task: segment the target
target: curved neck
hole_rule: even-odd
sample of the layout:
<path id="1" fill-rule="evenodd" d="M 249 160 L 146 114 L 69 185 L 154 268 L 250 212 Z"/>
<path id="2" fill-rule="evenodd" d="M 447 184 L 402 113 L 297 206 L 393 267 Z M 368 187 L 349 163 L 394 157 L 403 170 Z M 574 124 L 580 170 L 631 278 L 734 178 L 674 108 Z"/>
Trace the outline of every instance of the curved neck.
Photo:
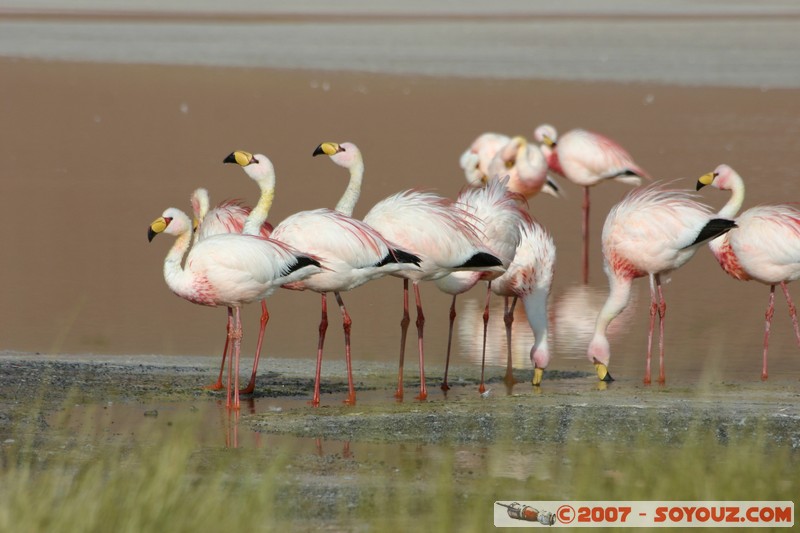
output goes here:
<path id="1" fill-rule="evenodd" d="M 275 185 L 274 177 L 270 178 L 259 179 L 255 180 L 258 184 L 261 190 L 261 194 L 257 203 L 248 216 L 243 229 L 243 234 L 250 235 L 259 235 L 262 227 L 267 218 L 274 199 Z"/>
<path id="2" fill-rule="evenodd" d="M 191 239 L 191 232 L 185 232 L 177 236 L 175 242 L 169 251 L 164 262 L 163 271 L 165 280 L 170 289 L 177 294 L 182 295 L 187 293 L 186 288 L 189 283 L 188 276 L 181 265 L 184 256 L 189 247 Z"/>
<path id="3" fill-rule="evenodd" d="M 350 169 L 350 179 L 348 185 L 336 206 L 335 210 L 348 216 L 352 216 L 353 211 L 360 195 L 364 171 L 364 166 L 363 162 L 356 162 Z"/>
<path id="4" fill-rule="evenodd" d="M 632 283 L 632 279 L 628 278 L 620 278 L 612 274 L 609 277 L 609 295 L 598 316 L 595 326 L 595 337 L 600 336 L 605 337 L 607 329 L 611 321 L 622 312 L 627 305 L 630 297 Z"/>
<path id="5" fill-rule="evenodd" d="M 731 196 L 729 200 L 718 213 L 719 216 L 725 218 L 734 218 L 741 208 L 743 204 L 745 195 L 745 186 L 743 180 L 737 175 L 733 175 L 728 178 L 731 182 L 729 189 L 731 192 Z"/>
<path id="6" fill-rule="evenodd" d="M 535 367 L 540 368 L 545 368 L 549 362 L 548 331 L 547 301 L 549 294 L 548 288 L 537 287 L 529 294 L 521 298 L 524 306 L 529 323 L 534 334 L 534 344 L 531 350 L 531 355 Z"/>

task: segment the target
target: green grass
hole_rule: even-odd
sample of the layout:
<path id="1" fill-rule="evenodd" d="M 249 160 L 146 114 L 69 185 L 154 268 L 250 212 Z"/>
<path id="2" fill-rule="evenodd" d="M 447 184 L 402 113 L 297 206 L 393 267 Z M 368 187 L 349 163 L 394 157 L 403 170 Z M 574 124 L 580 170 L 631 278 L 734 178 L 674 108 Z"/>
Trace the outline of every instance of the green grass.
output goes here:
<path id="1" fill-rule="evenodd" d="M 24 427 L 15 427 L 0 451 L 0 531 L 138 532 L 315 530 L 400 531 L 484 531 L 492 528 L 494 500 L 789 500 L 800 492 L 800 460 L 789 444 L 776 444 L 761 431 L 728 439 L 698 422 L 671 443 L 644 430 L 635 441 L 586 443 L 570 436 L 558 443 L 505 441 L 491 446 L 352 445 L 357 457 L 349 459 L 339 453 L 341 443 L 324 443 L 327 454 L 306 453 L 291 444 L 257 449 L 229 449 L 199 444 L 196 422 L 178 420 L 170 424 L 157 424 L 132 436 L 98 437 L 94 435 L 55 434 L 45 442 Z"/>

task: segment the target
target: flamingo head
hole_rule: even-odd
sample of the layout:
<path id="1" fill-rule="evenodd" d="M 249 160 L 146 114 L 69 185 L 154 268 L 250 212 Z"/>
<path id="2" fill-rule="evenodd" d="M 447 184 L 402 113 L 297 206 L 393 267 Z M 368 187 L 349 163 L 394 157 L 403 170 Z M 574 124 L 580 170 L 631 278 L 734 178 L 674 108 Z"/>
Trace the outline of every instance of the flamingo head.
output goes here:
<path id="1" fill-rule="evenodd" d="M 741 181 L 740 177 L 728 164 L 721 164 L 712 172 L 705 174 L 698 179 L 696 186 L 696 191 L 707 185 L 710 185 L 721 190 L 730 190 L 734 187 L 736 180 Z"/>
<path id="2" fill-rule="evenodd" d="M 557 143 L 558 134 L 556 129 L 552 125 L 546 124 L 542 124 L 535 129 L 534 134 L 534 140 L 543 145 L 550 147 L 554 147 Z"/>
<path id="3" fill-rule="evenodd" d="M 323 142 L 314 151 L 312 155 L 315 156 L 323 154 L 328 155 L 333 162 L 338 165 L 345 168 L 350 169 L 359 164 L 363 164 L 363 159 L 360 151 L 356 145 L 350 142 L 339 143 L 329 142 Z"/>
<path id="4" fill-rule="evenodd" d="M 545 346 L 538 346 L 534 345 L 531 349 L 530 357 L 534 364 L 534 372 L 532 380 L 532 385 L 536 386 L 540 386 L 542 381 L 544 369 L 548 366 L 550 359 L 550 354 L 548 348 Z"/>
<path id="5" fill-rule="evenodd" d="M 506 169 L 512 168 L 516 163 L 516 161 L 524 156 L 528 144 L 526 139 L 521 136 L 514 136 L 503 150 L 502 156 L 505 162 Z"/>
<path id="6" fill-rule="evenodd" d="M 595 335 L 590 344 L 586 355 L 595 366 L 599 380 L 603 382 L 609 382 L 614 380 L 609 373 L 607 368 L 610 358 L 610 346 L 606 337 L 599 335 Z"/>
<path id="7" fill-rule="evenodd" d="M 154 237 L 160 233 L 164 233 L 177 236 L 191 231 L 192 224 L 188 216 L 180 210 L 176 208 L 168 208 L 163 213 L 161 217 L 152 222 L 148 229 L 148 241 L 152 241 Z"/>
<path id="8" fill-rule="evenodd" d="M 235 163 L 241 166 L 247 175 L 252 179 L 258 183 L 266 182 L 274 182 L 275 176 L 274 166 L 267 156 L 260 154 L 254 154 L 244 151 L 234 151 L 223 160 L 223 163 Z"/>

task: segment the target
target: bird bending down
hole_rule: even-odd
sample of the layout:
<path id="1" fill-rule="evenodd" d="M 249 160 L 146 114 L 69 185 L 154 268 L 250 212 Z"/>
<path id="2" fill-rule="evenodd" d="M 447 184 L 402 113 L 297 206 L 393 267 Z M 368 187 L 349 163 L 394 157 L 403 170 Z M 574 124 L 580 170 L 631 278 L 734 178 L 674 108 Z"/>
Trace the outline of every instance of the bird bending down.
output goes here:
<path id="1" fill-rule="evenodd" d="M 489 170 L 489 165 L 497 153 L 510 142 L 511 138 L 503 134 L 495 133 L 484 133 L 474 140 L 468 149 L 460 156 L 459 163 L 460 167 L 464 170 L 465 177 L 470 186 L 475 187 L 481 187 L 485 185 L 487 178 L 492 177 Z"/>
<path id="2" fill-rule="evenodd" d="M 649 275 L 651 299 L 645 384 L 651 383 L 650 361 L 655 315 L 659 315 L 659 383 L 664 383 L 664 320 L 666 308 L 661 286 L 661 276 L 671 272 L 689 261 L 702 243 L 725 233 L 736 226 L 733 221 L 713 215 L 709 207 L 696 201 L 694 195 L 686 191 L 665 189 L 658 185 L 632 191 L 619 203 L 612 208 L 605 222 L 602 234 L 604 268 L 609 280 L 609 295 L 597 318 L 594 333 L 587 352 L 588 359 L 594 364 L 601 381 L 612 381 L 607 368 L 610 357 L 610 348 L 606 333 L 609 323 L 627 306 L 633 279 Z"/>
<path id="3" fill-rule="evenodd" d="M 504 318 L 508 350 L 505 383 L 510 386 L 514 383 L 512 364 L 511 341 L 511 331 L 514 309 L 518 299 L 522 299 L 528 321 L 534 335 L 534 343 L 530 351 L 530 356 L 534 369 L 532 385 L 537 386 L 541 385 L 544 369 L 548 366 L 550 359 L 548 336 L 548 300 L 553 280 L 556 252 L 554 241 L 548 231 L 536 221 L 528 220 L 522 225 L 520 242 L 516 250 L 513 260 L 504 274 L 490 283 L 490 289 L 496 294 L 505 297 L 505 311 Z M 509 306 L 509 298 L 513 299 Z M 483 365 L 481 383 L 483 381 Z"/>
<path id="4" fill-rule="evenodd" d="M 351 320 L 340 293 L 357 287 L 373 279 L 405 269 L 414 268 L 419 258 L 389 242 L 366 224 L 340 212 L 325 208 L 295 213 L 284 220 L 273 229 L 272 238 L 317 257 L 324 264 L 324 271 L 311 278 L 292 283 L 283 284 L 285 288 L 318 292 L 322 295 L 314 395 L 311 405 L 319 406 L 322 356 L 325 336 L 327 328 L 327 292 L 333 292 L 342 313 L 349 392 L 345 403 L 354 404 L 356 400 L 352 371 L 350 343 Z M 264 169 L 264 163 L 259 155 L 249 157 L 250 153 L 238 151 L 228 156 L 224 162 L 235 162 L 242 166 L 247 174 L 258 183 L 261 190 L 261 199 L 248 220 L 249 225 L 259 225 L 267 215 L 274 195 L 274 181 L 260 179 Z"/>
<path id="5" fill-rule="evenodd" d="M 411 191 L 405 191 L 389 197 L 375 205 L 364 219 L 365 223 L 379 232 L 384 238 L 411 253 L 419 260 L 417 269 L 397 271 L 391 275 L 404 278 L 404 314 L 401 323 L 401 342 L 397 398 L 403 398 L 403 372 L 405 343 L 408 325 L 410 321 L 408 310 L 408 280 L 413 281 L 417 307 L 417 322 L 420 365 L 420 392 L 418 399 L 424 400 L 427 396 L 424 369 L 423 334 L 424 318 L 418 285 L 419 281 L 436 279 L 456 270 L 489 270 L 502 271 L 502 261 L 480 242 L 479 231 L 472 224 L 480 222 L 474 217 L 468 222 L 469 216 L 449 201 L 434 194 Z M 351 214 L 358 199 L 364 169 L 363 157 L 354 143 L 322 143 L 314 152 L 328 154 L 333 162 L 349 170 L 351 177 L 350 185 L 337 206 L 337 210 Z"/>
<path id="6" fill-rule="evenodd" d="M 189 248 L 192 235 L 192 223 L 186 214 L 175 208 L 168 208 L 148 228 L 148 241 L 152 240 L 158 233 L 174 235 L 177 239 L 165 258 L 163 271 L 166 283 L 175 294 L 193 303 L 214 307 L 223 305 L 228 307 L 228 338 L 233 341 L 229 368 L 227 390 L 227 406 L 239 409 L 239 361 L 242 332 L 240 309 L 242 305 L 264 299 L 282 284 L 300 281 L 321 271 L 319 262 L 309 255 L 300 253 L 285 244 L 273 240 L 251 235 L 223 234 L 212 236 L 197 242 L 189 252 L 183 267 L 181 263 Z M 231 373 L 235 378 L 233 389 L 233 402 L 231 402 Z"/>
<path id="7" fill-rule="evenodd" d="M 515 255 L 515 251 L 519 245 L 522 225 L 530 222 L 530 217 L 521 207 L 521 196 L 509 192 L 507 188 L 509 177 L 501 179 L 489 179 L 485 188 L 478 189 L 472 188 L 465 189 L 456 200 L 456 205 L 462 209 L 465 223 L 470 224 L 477 219 L 482 223 L 483 231 L 480 236 L 483 243 L 497 257 L 501 260 L 503 269 L 507 269 Z M 453 296 L 450 308 L 448 342 L 444 376 L 441 386 L 442 390 L 449 390 L 448 373 L 452 342 L 453 327 L 456 316 L 456 302 L 457 296 L 469 290 L 482 280 L 488 281 L 486 301 L 483 317 L 484 321 L 483 358 L 485 362 L 486 336 L 489 314 L 489 302 L 493 280 L 502 274 L 494 271 L 456 271 L 434 280 L 435 285 L 444 292 Z M 480 392 L 484 392 L 483 380 L 481 380 Z"/>
<path id="8" fill-rule="evenodd" d="M 602 135 L 581 129 L 572 129 L 559 138 L 554 127 L 544 123 L 535 130 L 533 139 L 542 144 L 541 149 L 551 170 L 578 185 L 584 187 L 583 216 L 582 228 L 583 240 L 583 283 L 587 285 L 589 277 L 589 218 L 590 206 L 589 191 L 590 187 L 609 180 L 613 180 L 636 186 L 640 185 L 642 178 L 650 179 L 649 175 L 638 165 L 633 160 L 630 154 L 616 142 Z"/>
<path id="9" fill-rule="evenodd" d="M 195 231 L 194 238 L 194 243 L 214 235 L 229 233 L 242 233 L 246 219 L 251 210 L 237 201 L 225 201 L 209 211 L 210 202 L 208 192 L 205 188 L 198 188 L 192 193 L 191 201 L 194 217 L 193 223 Z M 269 317 L 265 299 L 261 301 L 262 312 L 256 350 L 254 358 L 253 369 L 248 385 L 239 392 L 247 395 L 255 390 L 255 381 L 265 330 Z M 227 333 L 223 351 L 220 371 L 217 381 L 205 388 L 212 390 L 218 390 L 222 388 L 222 377 L 229 345 L 228 340 Z M 269 237 L 273 227 L 266 221 L 259 230 L 259 235 L 263 237 Z"/>
<path id="10" fill-rule="evenodd" d="M 731 191 L 731 198 L 719 212 L 717 216 L 736 219 L 736 229 L 711 241 L 708 246 L 725 272 L 735 279 L 744 281 L 755 280 L 770 286 L 769 302 L 767 306 L 762 361 L 762 381 L 768 378 L 767 366 L 768 344 L 772 317 L 774 313 L 774 301 L 775 285 L 780 284 L 786 298 L 797 341 L 800 347 L 800 331 L 795 306 L 790 296 L 787 283 L 800 278 L 800 209 L 795 205 L 782 204 L 757 206 L 747 210 L 736 217 L 744 202 L 745 188 L 742 177 L 729 166 L 722 164 L 712 172 L 701 176 L 697 183 L 697 190 L 707 185 L 726 191 Z"/>
<path id="11" fill-rule="evenodd" d="M 509 178 L 508 189 L 512 192 L 519 194 L 527 199 L 536 195 L 540 192 L 544 192 L 557 198 L 561 196 L 559 186 L 548 174 L 548 164 L 540 148 L 536 145 L 528 142 L 524 137 L 516 136 L 500 149 L 491 160 L 488 167 L 488 176 L 500 178 L 508 174 Z"/>

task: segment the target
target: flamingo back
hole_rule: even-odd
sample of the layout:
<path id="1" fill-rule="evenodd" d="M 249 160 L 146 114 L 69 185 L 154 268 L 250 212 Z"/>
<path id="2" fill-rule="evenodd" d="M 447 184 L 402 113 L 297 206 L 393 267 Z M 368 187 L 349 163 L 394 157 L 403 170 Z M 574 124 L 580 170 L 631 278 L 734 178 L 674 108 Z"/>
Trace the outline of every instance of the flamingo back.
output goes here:
<path id="1" fill-rule="evenodd" d="M 728 234 L 730 245 L 744 270 L 756 280 L 770 284 L 800 279 L 800 210 L 796 205 L 782 204 L 758 206 L 747 210 L 736 219 L 738 228 Z"/>
<path id="2" fill-rule="evenodd" d="M 580 129 L 575 129 L 566 133 L 559 139 L 556 150 L 558 166 L 562 169 L 560 173 L 579 185 L 590 186 L 606 179 L 616 179 L 638 186 L 641 182 L 640 177 L 650 179 L 649 175 L 635 162 L 630 154 L 621 146 L 611 139 L 599 134 Z"/>

